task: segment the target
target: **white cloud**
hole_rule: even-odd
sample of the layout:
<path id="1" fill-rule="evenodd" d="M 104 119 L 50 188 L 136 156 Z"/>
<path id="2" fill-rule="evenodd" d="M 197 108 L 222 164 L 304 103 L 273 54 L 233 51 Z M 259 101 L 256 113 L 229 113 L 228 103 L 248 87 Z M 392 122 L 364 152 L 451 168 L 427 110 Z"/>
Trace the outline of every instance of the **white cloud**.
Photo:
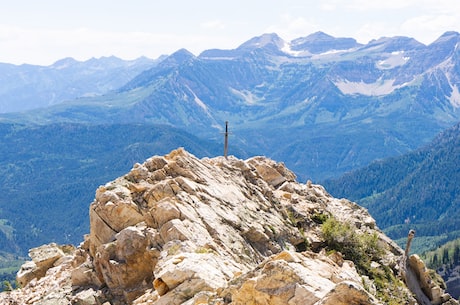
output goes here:
<path id="1" fill-rule="evenodd" d="M 342 11 L 346 10 L 351 11 L 364 11 L 387 10 L 395 10 L 410 7 L 420 2 L 420 0 L 371 0 L 373 1 L 365 0 L 324 0 L 319 4 L 319 8 L 326 11 Z"/>
<path id="2" fill-rule="evenodd" d="M 367 0 L 351 0 L 343 2 L 346 7 L 350 9 L 363 11 L 376 10 L 396 10 L 410 7 L 417 3 L 420 3 L 420 0 L 374 0 L 371 1 Z"/>
<path id="3" fill-rule="evenodd" d="M 375 0 L 371 1 L 365 0 L 327 0 L 321 2 L 320 8 L 326 14 L 344 17 L 340 20 L 343 30 L 338 29 L 337 31 L 342 34 L 346 31 L 347 35 L 355 38 L 362 43 L 366 43 L 372 39 L 377 39 L 383 36 L 408 36 L 416 39 L 423 43 L 428 44 L 435 40 L 446 31 L 460 31 L 460 1 L 456 0 Z"/>
<path id="4" fill-rule="evenodd" d="M 403 9 L 408 9 L 409 12 L 423 10 L 427 12 L 438 13 L 443 13 L 452 12 L 460 9 L 460 1 L 456 0 L 371 0 L 373 1 L 365 0 L 325 0 L 321 1 L 320 8 L 324 10 L 342 10 L 346 9 L 349 10 L 366 11 L 389 10 L 395 11 Z"/>
<path id="5" fill-rule="evenodd" d="M 320 5 L 319 3 L 319 8 L 320 10 L 329 11 L 333 11 L 338 9 L 340 1 L 336 0 L 327 0 L 325 1 L 321 1 Z"/>
<path id="6" fill-rule="evenodd" d="M 201 27 L 206 29 L 210 29 L 221 30 L 226 28 L 226 26 L 224 22 L 220 20 L 209 20 L 211 21 L 207 21 L 200 24 Z"/>
<path id="7" fill-rule="evenodd" d="M 73 57 L 78 60 L 85 60 L 92 57 L 109 56 L 114 55 L 126 59 L 132 59 L 141 56 L 147 56 L 155 58 L 163 54 L 169 54 L 186 46 L 192 46 L 192 51 L 199 50 L 199 46 L 206 38 L 198 35 L 192 36 L 166 33 L 98 31 L 86 28 L 79 28 L 68 31 L 43 29 L 25 29 L 0 25 L 0 62 L 8 62 L 18 64 L 25 63 L 17 59 L 27 58 L 27 63 L 47 65 L 52 63 L 58 59 L 66 57 Z"/>
<path id="8" fill-rule="evenodd" d="M 419 6 L 423 7 L 426 12 L 429 12 L 433 14 L 451 14 L 453 13 L 458 14 L 460 10 L 460 1 L 456 0 L 421 0 L 419 4 Z M 414 4 L 417 5 L 418 1 Z"/>
<path id="9" fill-rule="evenodd" d="M 232 48 L 257 35 L 274 32 L 287 40 L 306 36 L 319 30 L 337 37 L 352 37 L 363 43 L 385 36 L 402 35 L 412 37 L 424 43 L 430 43 L 446 31 L 460 31 L 460 0 L 320 0 L 257 1 L 237 0 L 223 4 L 210 0 L 177 4 L 173 1 L 161 2 L 142 0 L 134 7 L 127 2 L 118 2 L 108 7 L 97 1 L 82 0 L 70 7 L 66 5 L 51 5 L 50 0 L 34 5 L 33 10 L 24 11 L 23 6 L 13 2 L 0 11 L 0 62 L 22 62 L 46 64 L 67 56 L 82 60 L 91 57 L 113 55 L 128 59 L 143 55 L 154 58 L 162 54 L 169 54 L 180 48 L 185 48 L 195 54 L 209 48 Z"/>
<path id="10" fill-rule="evenodd" d="M 280 19 L 280 21 L 276 24 L 268 27 L 265 32 L 268 33 L 276 33 L 284 39 L 289 40 L 296 38 L 307 36 L 309 34 L 321 30 L 320 26 L 313 18 L 308 20 L 303 17 L 296 17 L 289 14 L 283 14 Z"/>
<path id="11" fill-rule="evenodd" d="M 398 36 L 398 30 L 396 26 L 380 21 L 376 21 L 374 22 L 366 23 L 360 26 L 360 28 L 356 31 L 355 36 L 361 43 L 368 43 L 370 40 L 385 37 Z"/>
<path id="12" fill-rule="evenodd" d="M 460 20 L 459 16 L 449 15 L 422 15 L 406 20 L 401 26 L 401 32 L 418 37 L 422 37 L 421 42 L 428 44 L 432 42 L 445 32 L 451 30 L 460 28 Z"/>
<path id="13" fill-rule="evenodd" d="M 320 9 L 326 11 L 333 11 L 337 9 L 337 5 L 333 3 L 321 3 L 320 5 Z"/>

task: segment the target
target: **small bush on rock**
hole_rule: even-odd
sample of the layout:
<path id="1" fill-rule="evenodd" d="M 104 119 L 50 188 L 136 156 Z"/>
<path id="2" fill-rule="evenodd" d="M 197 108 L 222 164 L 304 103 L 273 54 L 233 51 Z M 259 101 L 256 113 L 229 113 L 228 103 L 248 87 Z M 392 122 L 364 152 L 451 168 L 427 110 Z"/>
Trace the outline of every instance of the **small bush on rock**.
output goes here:
<path id="1" fill-rule="evenodd" d="M 330 216 L 322 225 L 322 233 L 329 250 L 341 252 L 345 259 L 353 261 L 360 272 L 367 274 L 370 268 L 370 264 L 372 260 L 378 260 L 383 253 L 384 252 L 378 241 L 378 237 L 377 233 L 358 233 L 355 227 L 348 223 L 343 223 L 338 221 L 334 218 Z"/>
<path id="2" fill-rule="evenodd" d="M 390 305 L 397 304 L 408 304 L 408 296 L 402 292 L 401 288 L 403 285 L 401 281 L 397 279 L 390 267 L 378 264 L 372 268 L 372 261 L 380 261 L 385 252 L 379 241 L 377 233 L 360 233 L 354 226 L 349 223 L 342 223 L 331 217 L 326 220 L 322 225 L 322 233 L 329 251 L 336 251 L 341 252 L 344 258 L 353 261 L 359 273 L 371 279 L 375 286 L 379 299 Z"/>

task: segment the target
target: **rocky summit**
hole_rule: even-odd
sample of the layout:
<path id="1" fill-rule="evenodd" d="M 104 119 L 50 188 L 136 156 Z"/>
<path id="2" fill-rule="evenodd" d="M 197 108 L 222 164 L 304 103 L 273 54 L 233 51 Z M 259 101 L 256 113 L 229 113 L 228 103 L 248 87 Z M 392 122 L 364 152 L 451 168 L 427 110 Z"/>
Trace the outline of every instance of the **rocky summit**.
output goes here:
<path id="1" fill-rule="evenodd" d="M 377 228 L 374 220 L 365 209 L 348 200 L 334 198 L 320 185 L 298 183 L 294 174 L 281 163 L 262 157 L 241 160 L 231 156 L 199 159 L 182 149 L 177 149 L 166 155 L 151 157 L 142 164 L 135 164 L 129 173 L 97 189 L 94 202 L 89 207 L 90 232 L 79 246 L 50 244 L 29 250 L 31 261 L 24 264 L 16 277 L 21 288 L 0 294 L 0 304 L 73 304 L 88 305 L 151 304 L 160 305 L 183 304 L 191 305 L 206 304 L 322 305 L 359 304 L 459 304 L 442 290 L 442 285 L 417 256 L 407 254 Z"/>

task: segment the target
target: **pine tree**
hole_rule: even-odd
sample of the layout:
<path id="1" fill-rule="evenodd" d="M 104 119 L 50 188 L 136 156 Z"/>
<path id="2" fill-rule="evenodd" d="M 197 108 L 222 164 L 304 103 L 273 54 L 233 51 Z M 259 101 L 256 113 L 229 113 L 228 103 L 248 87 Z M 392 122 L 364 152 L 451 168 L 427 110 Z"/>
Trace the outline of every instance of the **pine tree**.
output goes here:
<path id="1" fill-rule="evenodd" d="M 449 248 L 445 247 L 443 249 L 442 259 L 442 263 L 444 264 L 448 264 L 449 262 L 449 254 L 448 249 Z"/>
<path id="2" fill-rule="evenodd" d="M 437 253 L 434 253 L 434 254 L 431 259 L 431 266 L 435 267 L 436 269 L 438 266 L 438 258 Z"/>
<path id="3" fill-rule="evenodd" d="M 453 264 L 456 265 L 460 265 L 460 247 L 457 243 L 457 245 L 455 245 L 453 256 Z"/>

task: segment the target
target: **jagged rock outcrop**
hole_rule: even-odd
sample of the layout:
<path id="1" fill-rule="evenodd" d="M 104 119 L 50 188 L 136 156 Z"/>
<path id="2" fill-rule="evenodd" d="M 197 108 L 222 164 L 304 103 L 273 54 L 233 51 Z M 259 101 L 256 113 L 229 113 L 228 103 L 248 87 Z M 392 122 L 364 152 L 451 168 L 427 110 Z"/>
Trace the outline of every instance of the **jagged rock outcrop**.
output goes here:
<path id="1" fill-rule="evenodd" d="M 64 251 L 65 247 L 61 247 L 53 243 L 48 245 L 44 245 L 36 248 L 30 249 L 29 256 L 32 260 L 25 263 L 21 267 L 17 275 L 17 281 L 20 286 L 24 286 L 28 283 L 35 278 L 42 278 L 50 268 L 54 266 L 56 262 L 60 259 L 65 256 Z"/>
<path id="2" fill-rule="evenodd" d="M 401 280 L 399 266 L 404 254 L 402 250 L 382 233 L 366 210 L 347 200 L 333 198 L 320 185 L 298 183 L 294 174 L 283 165 L 263 157 L 255 157 L 244 161 L 231 157 L 227 159 L 222 157 L 198 159 L 181 148 L 163 156 L 156 156 L 134 166 L 128 174 L 98 188 L 94 202 L 89 206 L 90 232 L 76 249 L 67 247 L 58 258 L 52 255 L 43 272 L 20 277 L 22 289 L 0 295 L 0 301 L 9 304 L 138 304 L 170 305 L 175 304 L 262 304 L 267 305 L 290 304 L 334 305 L 339 304 L 383 304 L 390 298 L 400 304 L 418 304 Z M 340 237 L 346 239 L 348 233 L 376 237 L 380 251 L 366 260 L 366 264 L 347 260 L 347 253 L 338 253 L 324 237 L 321 224 L 331 218 L 350 225 L 351 230 Z M 442 294 L 445 302 L 458 303 Z M 62 249 L 54 244 L 53 249 Z"/>

